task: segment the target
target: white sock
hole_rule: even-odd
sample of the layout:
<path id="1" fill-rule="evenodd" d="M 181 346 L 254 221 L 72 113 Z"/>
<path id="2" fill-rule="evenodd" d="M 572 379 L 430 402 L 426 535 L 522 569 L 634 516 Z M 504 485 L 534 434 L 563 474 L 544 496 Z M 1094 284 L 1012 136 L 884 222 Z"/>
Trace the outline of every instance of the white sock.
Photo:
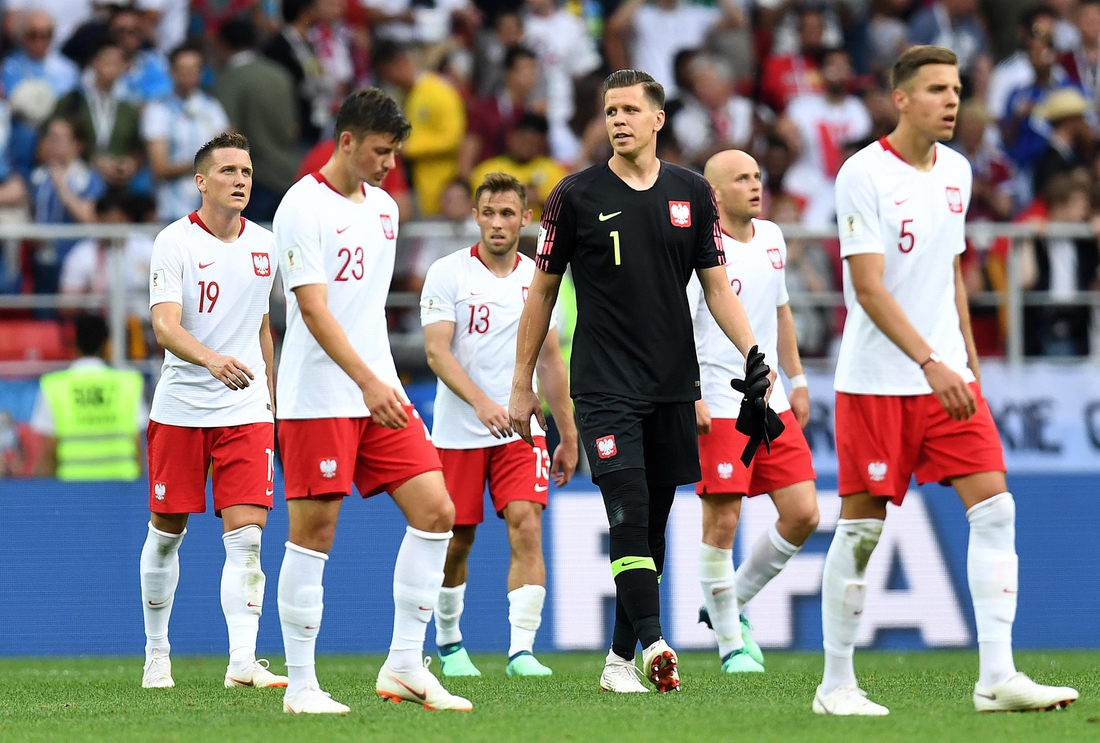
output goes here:
<path id="1" fill-rule="evenodd" d="M 177 535 L 158 530 L 150 523 L 139 561 L 141 592 L 146 640 L 146 655 L 147 661 L 155 649 L 162 656 L 170 654 L 170 645 L 168 641 L 168 626 L 179 576 L 178 549 L 187 530 Z"/>
<path id="2" fill-rule="evenodd" d="M 278 588 L 278 606 L 284 644 L 289 682 L 286 694 L 291 695 L 311 686 L 319 687 L 315 671 L 315 647 L 323 612 L 323 590 L 322 581 L 327 555 L 294 544 L 288 541 L 279 577 Z"/>
<path id="3" fill-rule="evenodd" d="M 1006 491 L 972 507 L 966 512 L 970 527 L 970 533 L 967 562 L 968 582 L 974 608 L 979 647 L 979 685 L 985 688 L 1004 680 L 1016 672 L 1012 652 L 1012 628 L 1017 606 L 1018 574 L 1018 560 L 1015 550 L 1015 507 L 1012 495 Z"/>
<path id="4" fill-rule="evenodd" d="M 223 534 L 223 541 L 226 553 L 221 582 L 221 603 L 227 624 L 230 656 L 230 668 L 242 670 L 251 667 L 255 659 L 256 640 L 263 604 L 266 579 L 261 567 L 260 555 L 262 529 L 257 525 L 251 524 Z"/>
<path id="5" fill-rule="evenodd" d="M 462 643 L 462 634 L 460 628 L 460 622 L 464 607 L 464 596 L 466 589 L 466 583 L 453 587 L 441 587 L 434 615 L 436 632 L 436 643 L 439 648 Z"/>
<path id="6" fill-rule="evenodd" d="M 867 564 L 881 534 L 884 521 L 877 519 L 839 519 L 824 565 L 822 592 L 822 618 L 825 658 L 823 693 L 827 694 L 841 686 L 857 685 L 853 663 L 854 647 L 864 606 L 866 587 L 865 577 Z"/>
<path id="7" fill-rule="evenodd" d="M 753 546 L 747 559 L 743 561 L 736 571 L 737 601 L 743 607 L 773 578 L 782 570 L 790 559 L 800 550 L 800 546 L 793 545 L 780 535 L 774 523 L 765 534 L 761 535 Z"/>
<path id="8" fill-rule="evenodd" d="M 540 585 L 526 584 L 508 593 L 509 609 L 509 621 L 511 628 L 508 656 L 510 658 L 521 652 L 532 652 L 537 631 L 541 624 L 541 617 L 546 591 L 545 587 Z"/>
<path id="9" fill-rule="evenodd" d="M 408 672 L 421 668 L 423 664 L 423 646 L 427 625 L 435 608 L 443 581 L 447 549 L 453 533 L 430 533 L 408 526 L 395 563 L 393 589 L 395 608 L 393 633 L 386 664 L 395 671 Z"/>
<path id="10" fill-rule="evenodd" d="M 744 647 L 737 603 L 737 583 L 732 561 L 732 550 L 725 550 L 701 543 L 698 566 L 698 574 L 705 602 L 717 640 L 720 658 L 724 658 L 729 654 Z"/>

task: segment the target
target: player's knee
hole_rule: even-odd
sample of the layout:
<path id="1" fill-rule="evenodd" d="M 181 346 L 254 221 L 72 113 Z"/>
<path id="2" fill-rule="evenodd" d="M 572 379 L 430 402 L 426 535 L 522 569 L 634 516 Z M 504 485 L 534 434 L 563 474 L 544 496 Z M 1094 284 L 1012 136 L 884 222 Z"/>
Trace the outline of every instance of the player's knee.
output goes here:
<path id="1" fill-rule="evenodd" d="M 609 524 L 612 530 L 623 525 L 641 528 L 643 535 L 648 527 L 649 513 L 647 502 L 648 494 L 644 471 L 640 469 L 627 469 L 613 472 L 600 476 L 598 484 L 603 496 Z"/>
<path id="2" fill-rule="evenodd" d="M 541 548 L 541 520 L 536 513 L 528 511 L 519 518 L 509 522 L 508 526 L 509 540 L 514 552 L 521 553 L 531 552 Z"/>
<path id="3" fill-rule="evenodd" d="M 785 514 L 781 514 L 779 520 L 784 532 L 790 535 L 799 545 L 812 535 L 818 526 L 820 518 L 815 499 L 813 503 Z"/>
<path id="4" fill-rule="evenodd" d="M 454 504 L 444 490 L 441 495 L 424 504 L 422 510 L 418 511 L 414 518 L 410 517 L 409 522 L 414 528 L 424 531 L 438 533 L 450 531 L 453 527 L 456 514 Z"/>
<path id="5" fill-rule="evenodd" d="M 465 560 L 470 553 L 475 540 L 476 530 L 472 527 L 463 527 L 455 526 L 453 529 L 453 535 L 448 547 L 448 561 L 454 559 Z"/>

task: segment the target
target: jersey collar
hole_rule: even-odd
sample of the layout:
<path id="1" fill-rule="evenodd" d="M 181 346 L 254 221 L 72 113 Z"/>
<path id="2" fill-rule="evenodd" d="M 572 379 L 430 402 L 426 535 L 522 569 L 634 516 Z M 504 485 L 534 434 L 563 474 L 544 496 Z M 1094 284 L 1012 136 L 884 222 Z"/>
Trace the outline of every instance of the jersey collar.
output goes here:
<path id="1" fill-rule="evenodd" d="M 911 167 L 915 167 L 910 163 L 891 145 L 886 136 L 882 136 L 878 141 L 884 150 L 892 154 L 900 160 Z M 933 159 L 932 164 L 934 168 L 937 159 L 938 149 L 934 143 L 933 150 Z"/>
<path id="2" fill-rule="evenodd" d="M 191 223 L 197 225 L 202 229 L 217 239 L 219 239 L 205 224 L 200 217 L 197 210 L 191 213 L 188 218 Z M 244 217 L 240 217 L 240 229 L 238 233 L 238 238 L 242 235 L 245 228 L 246 221 Z"/>
<path id="3" fill-rule="evenodd" d="M 487 270 L 491 271 L 480 255 L 478 248 L 479 243 L 475 243 L 470 250 L 470 255 L 477 258 Z M 519 252 L 517 251 L 514 264 L 511 271 L 514 271 L 520 264 L 521 260 Z"/>
<path id="4" fill-rule="evenodd" d="M 326 186 L 342 198 L 348 198 L 335 188 L 319 170 L 311 173 L 311 175 L 317 182 Z M 361 187 L 364 195 L 367 194 L 366 182 L 361 182 Z"/>

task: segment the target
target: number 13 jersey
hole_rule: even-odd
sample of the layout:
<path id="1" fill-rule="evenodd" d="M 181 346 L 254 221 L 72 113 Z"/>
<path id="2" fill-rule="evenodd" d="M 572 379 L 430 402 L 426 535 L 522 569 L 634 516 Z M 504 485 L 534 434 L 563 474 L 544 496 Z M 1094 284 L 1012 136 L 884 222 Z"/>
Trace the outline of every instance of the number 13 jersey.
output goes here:
<path id="1" fill-rule="evenodd" d="M 391 355 L 385 309 L 394 267 L 399 207 L 384 190 L 363 184 L 365 199 L 359 204 L 337 192 L 318 171 L 299 180 L 283 197 L 272 224 L 282 272 L 287 308 L 287 325 L 277 381 L 277 412 L 279 419 L 362 418 L 370 415 L 357 384 L 329 357 L 305 325 L 294 289 L 302 286 L 322 284 L 327 286 L 327 305 L 360 358 L 380 380 L 406 397 Z"/>
<path id="2" fill-rule="evenodd" d="M 933 168 L 925 173 L 908 164 L 884 137 L 853 155 L 840 169 L 836 183 L 836 207 L 842 258 L 875 252 L 884 256 L 883 285 L 903 310 L 910 323 L 952 369 L 969 382 L 975 378 L 967 366 L 967 354 L 957 309 L 954 261 L 965 249 L 965 218 L 971 195 L 972 171 L 966 157 L 943 145 L 936 143 Z M 844 296 L 848 312 L 835 374 L 835 390 L 846 393 L 903 396 L 928 394 L 932 392 L 917 362 L 913 361 L 878 328 L 857 300 L 847 261 L 843 265 Z"/>

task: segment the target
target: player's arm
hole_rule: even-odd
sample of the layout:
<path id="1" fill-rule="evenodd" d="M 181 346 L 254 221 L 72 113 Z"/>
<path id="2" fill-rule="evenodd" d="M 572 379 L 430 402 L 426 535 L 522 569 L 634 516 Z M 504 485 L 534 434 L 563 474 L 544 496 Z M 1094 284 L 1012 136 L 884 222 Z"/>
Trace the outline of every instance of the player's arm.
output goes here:
<path id="1" fill-rule="evenodd" d="M 218 353 L 201 343 L 181 325 L 183 306 L 175 301 L 157 303 L 151 308 L 153 329 L 158 343 L 184 361 L 204 367 L 217 379 L 229 388 L 234 390 L 247 388 L 254 375 L 243 363 L 232 357 Z"/>
<path id="2" fill-rule="evenodd" d="M 560 349 L 556 330 L 550 328 L 538 357 L 536 365 L 542 391 L 548 403 L 559 432 L 561 440 L 552 455 L 551 477 L 557 486 L 562 486 L 569 482 L 576 468 L 578 461 L 578 436 L 569 392 L 568 373 Z"/>
<path id="3" fill-rule="evenodd" d="M 743 306 L 731 287 L 724 266 L 696 269 L 703 289 L 703 296 L 709 310 L 724 333 L 743 355 L 747 356 L 749 351 L 756 342 L 746 313 Z"/>
<path id="4" fill-rule="evenodd" d="M 883 284 L 884 256 L 880 253 L 853 254 L 847 258 L 851 280 L 859 304 L 879 329 L 916 363 L 920 365 L 934 393 L 951 417 L 960 420 L 968 419 L 977 410 L 974 394 L 961 376 L 941 361 L 932 361 L 931 356 L 935 351 L 912 325 L 904 311 Z"/>
<path id="5" fill-rule="evenodd" d="M 698 360 L 702 363 L 705 356 L 705 340 L 700 333 L 699 314 L 705 305 L 705 301 L 701 285 L 698 277 L 693 275 L 689 281 L 686 289 L 693 328 L 693 333 Z M 705 434 L 710 432 L 712 424 L 710 412 L 705 400 L 701 397 L 695 404 L 696 423 L 698 433 Z"/>
<path id="6" fill-rule="evenodd" d="M 449 321 L 439 321 L 423 326 L 425 349 L 429 367 L 446 386 L 464 401 L 473 407 L 479 419 L 495 438 L 507 438 L 513 435 L 507 412 L 504 407 L 490 399 L 470 378 L 450 349 L 456 323 Z"/>
<path id="7" fill-rule="evenodd" d="M 274 417 L 275 411 L 274 356 L 274 347 L 268 313 L 264 313 L 259 333 L 259 340 L 262 356 L 265 364 L 271 411 Z"/>
<path id="8" fill-rule="evenodd" d="M 960 320 L 960 328 L 962 332 L 967 352 L 968 366 L 974 374 L 980 388 L 981 378 L 979 358 L 972 331 L 967 293 L 961 267 L 961 256 L 957 256 L 954 263 L 956 294 L 956 303 Z"/>
<path id="9" fill-rule="evenodd" d="M 362 392 L 364 401 L 375 421 L 386 428 L 406 428 L 408 421 L 408 416 L 404 409 L 405 401 L 397 390 L 383 382 L 358 355 L 339 323 L 327 306 L 327 284 L 306 284 L 293 288 L 305 326 L 329 357 L 355 382 Z"/>
<path id="10" fill-rule="evenodd" d="M 531 416 L 535 415 L 544 429 L 546 425 L 541 405 L 531 385 L 531 381 L 539 354 L 545 342 L 561 281 L 561 274 L 548 273 L 540 269 L 536 269 L 519 323 L 516 359 L 510 400 L 509 413 L 513 430 L 527 443 L 533 444 L 530 429 Z"/>
<path id="11" fill-rule="evenodd" d="M 793 412 L 800 426 L 804 428 L 808 424 L 810 411 L 808 389 L 797 344 L 797 339 L 792 311 L 788 303 L 777 307 L 778 331 L 778 341 L 777 348 L 780 364 L 791 383 L 791 390 L 788 397 Z"/>

